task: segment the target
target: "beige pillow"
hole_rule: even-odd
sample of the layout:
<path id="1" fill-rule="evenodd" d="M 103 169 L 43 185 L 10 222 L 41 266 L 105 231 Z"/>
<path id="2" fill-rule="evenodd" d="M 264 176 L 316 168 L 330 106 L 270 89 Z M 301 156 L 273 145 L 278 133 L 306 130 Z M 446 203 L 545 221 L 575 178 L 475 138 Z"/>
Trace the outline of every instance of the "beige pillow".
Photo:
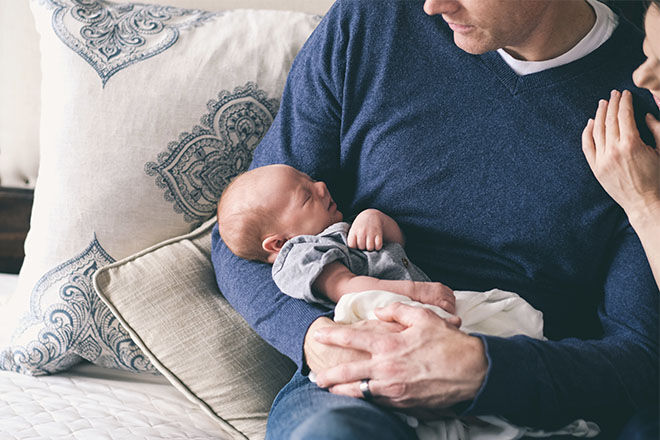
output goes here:
<path id="1" fill-rule="evenodd" d="M 98 268 L 122 259 L 169 238 L 190 232 L 214 214 L 219 196 L 228 182 L 249 166 L 252 153 L 274 119 L 293 58 L 320 21 L 320 17 L 298 12 L 258 10 L 206 11 L 149 4 L 70 0 L 34 0 L 30 1 L 40 39 L 42 76 L 39 179 L 35 189 L 30 228 L 25 244 L 25 258 L 14 294 L 0 310 L 0 325 L 7 330 L 0 335 L 0 369 L 39 375 L 61 372 L 83 359 L 109 368 L 156 372 L 97 296 L 92 287 L 92 276 Z"/>
<path id="2" fill-rule="evenodd" d="M 236 438 L 263 438 L 269 409 L 277 393 L 290 378 L 295 368 L 293 363 L 266 344 L 228 303 L 218 290 L 211 262 L 211 232 L 215 220 L 210 220 L 191 233 L 163 242 L 137 254 L 98 270 L 94 278 L 94 284 L 98 294 L 151 362 L 170 382 L 221 424 L 224 430 Z"/>

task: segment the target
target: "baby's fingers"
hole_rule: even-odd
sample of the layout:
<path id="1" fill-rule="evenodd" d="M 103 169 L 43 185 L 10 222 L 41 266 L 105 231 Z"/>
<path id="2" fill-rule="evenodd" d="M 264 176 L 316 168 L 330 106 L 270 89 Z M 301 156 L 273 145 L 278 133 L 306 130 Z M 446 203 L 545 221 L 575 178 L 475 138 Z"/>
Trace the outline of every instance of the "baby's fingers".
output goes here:
<path id="1" fill-rule="evenodd" d="M 363 232 L 358 235 L 358 249 L 362 250 L 366 250 L 367 248 L 367 242 L 368 236 L 366 232 Z"/>
<path id="2" fill-rule="evenodd" d="M 357 248 L 357 235 L 355 232 L 354 228 L 350 228 L 348 236 L 347 241 L 349 247 L 352 248 Z"/>
<path id="3" fill-rule="evenodd" d="M 381 234 L 377 234 L 374 239 L 374 244 L 375 250 L 380 250 L 382 247 L 383 243 L 382 236 Z"/>
<path id="4" fill-rule="evenodd" d="M 369 251 L 376 251 L 382 249 L 382 235 L 380 231 L 371 231 L 367 233 L 366 240 L 365 249 Z"/>

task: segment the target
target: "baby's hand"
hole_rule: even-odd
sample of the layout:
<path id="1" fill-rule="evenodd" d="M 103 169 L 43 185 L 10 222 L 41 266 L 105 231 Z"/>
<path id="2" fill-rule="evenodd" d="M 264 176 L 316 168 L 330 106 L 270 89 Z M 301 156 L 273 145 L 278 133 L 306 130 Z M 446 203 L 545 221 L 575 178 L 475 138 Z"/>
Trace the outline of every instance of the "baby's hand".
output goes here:
<path id="1" fill-rule="evenodd" d="M 369 251 L 380 250 L 383 245 L 384 221 L 387 216 L 381 212 L 375 209 L 366 209 L 359 214 L 352 223 L 348 236 L 348 243 L 349 247 Z"/>
<path id="2" fill-rule="evenodd" d="M 441 283 L 437 282 L 420 282 L 414 281 L 412 292 L 408 295 L 411 299 L 421 303 L 435 305 L 454 315 L 456 310 L 455 306 L 456 302 L 453 290 Z"/>

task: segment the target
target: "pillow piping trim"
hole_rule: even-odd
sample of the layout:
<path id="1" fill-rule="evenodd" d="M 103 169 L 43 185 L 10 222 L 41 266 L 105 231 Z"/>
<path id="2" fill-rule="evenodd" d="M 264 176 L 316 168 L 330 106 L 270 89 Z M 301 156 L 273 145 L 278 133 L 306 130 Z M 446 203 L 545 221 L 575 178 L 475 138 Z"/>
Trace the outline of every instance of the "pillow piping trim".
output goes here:
<path id="1" fill-rule="evenodd" d="M 98 281 L 100 274 L 108 272 L 118 267 L 135 260 L 158 249 L 179 241 L 192 239 L 207 232 L 215 223 L 215 218 L 213 221 L 209 220 L 197 229 L 186 234 L 166 240 L 137 253 L 109 265 L 103 267 L 96 272 L 93 277 L 93 283 L 97 294 L 119 321 L 129 334 L 133 340 L 148 357 L 152 363 L 168 380 L 172 385 L 180 391 L 191 401 L 198 404 L 200 408 L 218 422 L 226 432 L 236 438 L 246 440 L 250 439 L 230 423 L 215 412 L 208 404 L 197 396 L 188 386 L 163 364 L 159 360 L 147 346 L 137 333 L 126 321 L 107 296 L 103 293 Z M 267 417 L 266 412 L 263 416 Z"/>

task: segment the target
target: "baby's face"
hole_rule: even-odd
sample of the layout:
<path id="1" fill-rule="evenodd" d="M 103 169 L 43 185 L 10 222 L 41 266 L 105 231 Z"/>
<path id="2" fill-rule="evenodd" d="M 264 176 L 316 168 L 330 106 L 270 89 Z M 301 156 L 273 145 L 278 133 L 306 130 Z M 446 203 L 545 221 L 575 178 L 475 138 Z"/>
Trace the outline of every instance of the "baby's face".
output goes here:
<path id="1" fill-rule="evenodd" d="M 323 182 L 315 181 L 305 174 L 291 167 L 283 165 L 274 165 L 267 175 L 267 191 L 268 205 L 279 219 L 282 226 L 285 230 L 280 232 L 291 236 L 302 235 L 316 235 L 332 224 L 342 221 L 343 217 L 341 212 L 337 210 L 337 206 Z"/>

